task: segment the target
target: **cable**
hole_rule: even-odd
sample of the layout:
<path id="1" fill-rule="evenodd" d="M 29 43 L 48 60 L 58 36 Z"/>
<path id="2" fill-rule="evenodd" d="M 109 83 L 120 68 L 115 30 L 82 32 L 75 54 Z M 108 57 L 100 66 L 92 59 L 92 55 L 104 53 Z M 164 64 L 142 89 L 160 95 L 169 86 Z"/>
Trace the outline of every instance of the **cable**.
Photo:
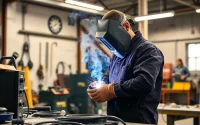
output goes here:
<path id="1" fill-rule="evenodd" d="M 39 125 L 47 123 L 59 123 L 56 121 L 47 121 L 43 122 L 40 122 L 33 125 Z"/>
<path id="2" fill-rule="evenodd" d="M 28 119 L 29 111 L 29 104 L 27 96 L 25 90 L 23 91 L 24 93 L 26 98 L 28 110 L 27 116 L 26 116 Z"/>
<path id="3" fill-rule="evenodd" d="M 110 115 L 106 116 L 103 115 L 102 117 L 108 119 L 106 120 L 111 120 L 120 121 L 120 122 L 124 124 L 122 125 L 126 125 L 126 123 L 121 119 L 117 117 L 113 116 L 108 116 Z"/>
<path id="4" fill-rule="evenodd" d="M 65 121 L 58 121 L 59 124 L 64 124 L 62 125 L 66 124 L 65 125 L 67 124 L 76 125 L 84 125 L 84 124 L 77 122 Z"/>
<path id="5" fill-rule="evenodd" d="M 161 112 L 162 110 L 162 118 L 165 123 L 167 123 L 165 119 L 164 118 L 163 113 L 164 109 L 166 106 L 166 104 L 165 104 L 162 109 Z"/>
<path id="6" fill-rule="evenodd" d="M 60 125 L 61 124 L 66 125 L 64 124 L 77 125 L 84 125 L 84 124 L 76 122 L 64 121 L 44 121 L 46 122 L 42 122 L 34 124 L 35 125 L 41 125 L 47 123 L 56 123 Z"/>
<path id="7" fill-rule="evenodd" d="M 24 120 L 22 119 L 12 119 L 12 124 L 23 125 L 24 125 Z"/>

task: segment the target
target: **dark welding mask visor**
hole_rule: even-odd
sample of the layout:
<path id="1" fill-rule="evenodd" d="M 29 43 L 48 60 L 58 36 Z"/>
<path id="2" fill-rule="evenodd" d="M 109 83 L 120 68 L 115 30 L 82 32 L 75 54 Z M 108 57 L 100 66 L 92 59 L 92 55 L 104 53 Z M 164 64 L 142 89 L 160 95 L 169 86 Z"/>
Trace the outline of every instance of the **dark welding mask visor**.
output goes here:
<path id="1" fill-rule="evenodd" d="M 119 21 L 114 20 L 110 19 L 105 19 L 107 20 L 98 20 L 96 36 L 97 39 L 102 43 L 114 54 L 118 57 L 120 58 L 124 58 L 125 54 L 127 53 L 131 43 L 131 38 L 129 34 L 127 32 L 123 27 Z"/>

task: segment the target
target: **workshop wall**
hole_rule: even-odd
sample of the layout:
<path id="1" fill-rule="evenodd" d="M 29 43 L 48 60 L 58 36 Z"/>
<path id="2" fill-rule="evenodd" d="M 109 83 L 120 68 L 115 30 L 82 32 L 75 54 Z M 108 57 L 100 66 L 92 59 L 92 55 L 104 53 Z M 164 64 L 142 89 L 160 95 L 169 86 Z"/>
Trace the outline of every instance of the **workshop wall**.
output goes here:
<path id="1" fill-rule="evenodd" d="M 175 63 L 177 58 L 182 58 L 185 65 L 186 63 L 186 44 L 189 43 L 196 42 L 200 42 L 200 39 L 194 40 L 190 40 L 180 41 L 177 39 L 191 39 L 200 38 L 200 15 L 195 13 L 195 14 L 180 15 L 170 18 L 161 19 L 157 20 L 149 21 L 149 40 L 151 40 L 153 42 L 160 42 L 154 44 L 159 47 L 162 51 L 164 54 L 166 63 L 167 62 L 172 62 L 174 65 Z M 170 40 L 167 42 L 165 41 Z"/>
<path id="2" fill-rule="evenodd" d="M 32 82 L 32 88 L 37 91 L 38 87 L 39 81 L 37 77 L 36 72 L 39 66 L 39 42 L 43 43 L 42 44 L 42 63 L 45 67 L 45 45 L 47 41 L 51 46 L 51 43 L 55 42 L 59 43 L 57 47 L 54 46 L 53 61 L 53 70 L 52 75 L 48 74 L 48 84 L 45 84 L 45 86 L 49 86 L 53 85 L 53 82 L 56 78 L 55 70 L 56 66 L 59 61 L 63 61 L 67 63 L 72 65 L 72 73 L 76 73 L 77 69 L 76 70 L 77 58 L 77 41 L 60 39 L 43 37 L 35 36 L 30 36 L 30 50 L 31 60 L 33 61 L 34 65 L 33 69 L 30 72 L 30 78 Z M 25 30 L 35 31 L 36 32 L 51 33 L 48 28 L 47 23 L 49 17 L 54 14 L 58 16 L 62 19 L 63 24 L 63 28 L 59 35 L 61 35 L 77 37 L 77 35 L 76 26 L 68 26 L 67 18 L 70 13 L 70 12 L 63 11 L 55 9 L 34 5 L 28 5 L 27 10 L 27 12 L 25 16 Z M 22 22 L 21 3 L 13 3 L 9 5 L 8 4 L 7 31 L 7 50 L 6 52 L 9 57 L 14 51 L 18 52 L 21 56 L 22 50 L 22 46 L 24 42 L 24 35 L 20 34 L 18 34 L 18 31 L 22 29 Z M 26 64 L 27 62 L 27 58 L 25 55 L 24 63 Z M 69 72 L 66 66 L 66 74 L 70 73 Z M 49 47 L 49 55 L 50 53 L 50 45 Z M 49 66 L 49 72 L 50 70 L 50 64 Z M 17 59 L 18 63 L 19 59 Z M 50 54 L 49 57 L 50 59 Z"/>

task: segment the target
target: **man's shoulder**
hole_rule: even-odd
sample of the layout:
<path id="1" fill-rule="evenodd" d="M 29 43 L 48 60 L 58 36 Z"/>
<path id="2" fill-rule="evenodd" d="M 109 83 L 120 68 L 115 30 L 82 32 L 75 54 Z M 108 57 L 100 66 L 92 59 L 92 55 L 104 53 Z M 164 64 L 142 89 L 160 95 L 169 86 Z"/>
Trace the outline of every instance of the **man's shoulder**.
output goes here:
<path id="1" fill-rule="evenodd" d="M 148 40 L 144 40 L 144 42 L 140 45 L 138 49 L 139 49 L 139 52 L 144 52 L 151 51 L 155 50 L 156 51 L 162 55 L 162 53 L 160 49 L 154 44 L 150 41 Z"/>

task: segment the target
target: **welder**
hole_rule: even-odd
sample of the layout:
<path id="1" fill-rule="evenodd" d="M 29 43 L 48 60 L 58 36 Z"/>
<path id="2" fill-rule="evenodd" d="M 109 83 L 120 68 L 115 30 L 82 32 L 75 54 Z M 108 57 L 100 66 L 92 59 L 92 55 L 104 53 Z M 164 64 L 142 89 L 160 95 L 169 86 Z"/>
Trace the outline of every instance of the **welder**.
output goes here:
<path id="1" fill-rule="evenodd" d="M 98 103 L 107 102 L 107 114 L 116 116 L 122 119 L 127 122 L 141 123 L 150 124 L 157 124 L 158 118 L 157 107 L 160 101 L 162 81 L 162 73 L 164 61 L 164 57 L 161 51 L 151 42 L 145 39 L 139 31 L 134 32 L 132 27 L 134 24 L 133 20 L 127 19 L 124 13 L 116 10 L 111 10 L 103 16 L 102 20 L 99 20 L 97 28 L 96 38 L 100 40 L 114 54 L 111 61 L 109 69 L 109 73 L 107 77 L 104 81 L 106 84 L 99 88 L 87 89 L 88 94 L 91 99 Z"/>

